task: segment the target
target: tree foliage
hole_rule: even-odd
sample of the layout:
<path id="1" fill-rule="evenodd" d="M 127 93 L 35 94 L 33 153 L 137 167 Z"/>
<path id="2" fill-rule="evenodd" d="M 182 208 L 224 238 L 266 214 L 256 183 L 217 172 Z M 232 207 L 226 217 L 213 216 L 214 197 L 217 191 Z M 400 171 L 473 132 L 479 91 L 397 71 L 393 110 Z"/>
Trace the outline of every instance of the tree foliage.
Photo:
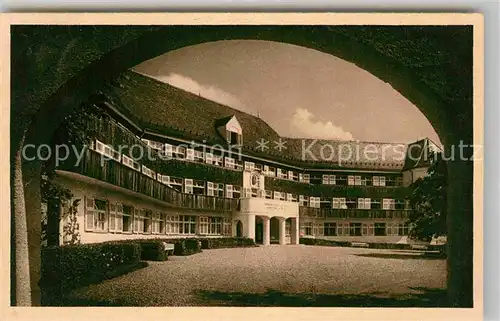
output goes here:
<path id="1" fill-rule="evenodd" d="M 411 214 L 409 222 L 411 226 L 410 237 L 421 240 L 430 241 L 433 237 L 446 236 L 447 231 L 446 226 L 446 216 L 447 210 L 446 206 L 447 200 L 447 172 L 446 163 L 442 158 L 441 154 L 430 154 L 431 164 L 427 172 L 427 176 L 418 179 L 411 185 L 412 193 L 410 200 L 411 205 L 414 210 Z"/>

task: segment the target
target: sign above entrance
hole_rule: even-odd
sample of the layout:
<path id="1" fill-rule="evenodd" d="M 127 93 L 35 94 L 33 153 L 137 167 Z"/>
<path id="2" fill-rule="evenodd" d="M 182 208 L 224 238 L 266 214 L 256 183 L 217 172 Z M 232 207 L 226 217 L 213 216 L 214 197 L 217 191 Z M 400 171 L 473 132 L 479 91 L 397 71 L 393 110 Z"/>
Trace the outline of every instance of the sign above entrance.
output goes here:
<path id="1" fill-rule="evenodd" d="M 258 198 L 246 198 L 244 199 L 240 199 L 240 210 L 242 214 L 249 214 L 265 216 L 273 217 L 273 216 L 289 218 L 287 217 L 298 217 L 299 213 L 298 208 L 298 203 L 278 200 Z"/>

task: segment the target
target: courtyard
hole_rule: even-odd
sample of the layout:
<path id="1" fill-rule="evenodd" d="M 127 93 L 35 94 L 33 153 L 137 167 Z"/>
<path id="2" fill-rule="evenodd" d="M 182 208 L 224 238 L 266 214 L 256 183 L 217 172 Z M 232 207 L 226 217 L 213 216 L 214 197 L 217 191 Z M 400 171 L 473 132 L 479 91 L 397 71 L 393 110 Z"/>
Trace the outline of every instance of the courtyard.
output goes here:
<path id="1" fill-rule="evenodd" d="M 419 252 L 296 245 L 273 245 L 260 247 L 205 250 L 201 253 L 190 256 L 173 256 L 164 262 L 149 262 L 147 267 L 100 283 L 77 289 L 65 301 L 66 305 L 131 306 L 324 306 L 340 307 L 348 306 L 443 306 L 446 281 L 446 260 L 424 256 Z"/>

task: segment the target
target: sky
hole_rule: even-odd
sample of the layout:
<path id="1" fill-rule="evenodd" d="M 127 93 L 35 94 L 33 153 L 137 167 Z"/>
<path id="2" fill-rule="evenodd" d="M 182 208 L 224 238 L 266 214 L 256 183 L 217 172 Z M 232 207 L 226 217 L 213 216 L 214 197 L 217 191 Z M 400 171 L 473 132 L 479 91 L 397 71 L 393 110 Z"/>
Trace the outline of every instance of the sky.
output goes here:
<path id="1" fill-rule="evenodd" d="M 169 52 L 135 66 L 133 70 L 209 99 L 260 117 L 284 137 L 334 139 L 379 142 L 409 143 L 427 137 L 440 144 L 438 136 L 424 115 L 410 102 L 388 84 L 353 64 L 331 55 L 307 48 L 275 42 L 248 40 L 233 40 L 206 43 Z"/>

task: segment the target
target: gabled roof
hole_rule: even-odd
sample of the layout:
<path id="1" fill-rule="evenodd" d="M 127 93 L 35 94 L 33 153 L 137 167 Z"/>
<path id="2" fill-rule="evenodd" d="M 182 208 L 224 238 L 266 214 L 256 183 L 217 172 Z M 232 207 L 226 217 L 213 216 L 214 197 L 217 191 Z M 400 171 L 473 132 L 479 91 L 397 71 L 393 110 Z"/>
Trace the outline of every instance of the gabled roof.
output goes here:
<path id="1" fill-rule="evenodd" d="M 262 119 L 233 108 L 211 101 L 194 94 L 132 71 L 128 71 L 113 79 L 100 91 L 101 97 L 121 113 L 149 132 L 186 140 L 193 140 L 199 143 L 216 144 L 226 144 L 215 128 L 228 122 L 233 116 L 237 118 L 244 132 L 244 140 L 243 153 L 302 167 L 335 168 L 354 168 L 379 169 L 399 171 L 403 168 L 404 159 L 395 157 L 394 153 L 381 154 L 385 145 L 385 151 L 400 148 L 406 155 L 406 145 L 394 143 L 375 143 L 351 141 L 319 140 L 282 137 Z M 375 152 L 375 160 L 367 159 L 361 152 L 361 157 L 355 159 L 355 151 L 365 148 L 370 144 Z M 304 151 L 304 146 L 312 146 L 309 153 Z M 284 142 L 283 148 L 278 148 L 279 141 Z M 353 151 L 353 155 L 349 157 L 347 150 Z M 262 142 L 267 142 L 266 148 L 262 148 Z M 329 155 L 323 158 L 325 152 Z"/>
<path id="2" fill-rule="evenodd" d="M 224 126 L 234 117 L 236 116 L 232 115 L 230 116 L 229 116 L 216 120 L 214 125 L 215 125 L 216 128 L 223 126 Z"/>

